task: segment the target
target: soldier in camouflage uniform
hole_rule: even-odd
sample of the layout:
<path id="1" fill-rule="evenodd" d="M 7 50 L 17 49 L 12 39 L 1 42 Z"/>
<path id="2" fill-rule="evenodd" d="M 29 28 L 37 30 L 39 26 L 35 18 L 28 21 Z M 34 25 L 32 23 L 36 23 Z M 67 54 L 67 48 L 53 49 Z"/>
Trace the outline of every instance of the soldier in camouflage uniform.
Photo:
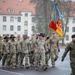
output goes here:
<path id="1" fill-rule="evenodd" d="M 22 53 L 21 46 L 21 38 L 19 34 L 17 37 L 17 51 L 16 60 L 17 64 L 20 64 L 20 68 L 21 67 L 25 66 L 21 64 L 21 57 Z"/>
<path id="2" fill-rule="evenodd" d="M 50 42 L 50 46 L 51 56 L 52 67 L 55 67 L 55 62 L 58 58 L 58 50 L 60 50 L 59 45 L 59 39 L 57 38 L 55 33 L 53 33 L 52 36 L 49 41 Z"/>
<path id="3" fill-rule="evenodd" d="M 29 43 L 27 35 L 23 35 L 23 39 L 21 43 L 22 51 L 21 62 L 21 66 L 23 64 L 23 60 L 25 56 L 25 64 L 26 68 L 29 68 L 28 59 L 29 59 L 29 55 L 28 52 L 29 54 L 29 49 L 28 45 Z"/>
<path id="4" fill-rule="evenodd" d="M 37 71 L 39 63 L 41 64 L 43 70 L 46 70 L 47 66 L 46 68 L 45 57 L 45 43 L 44 36 L 41 32 L 40 34 L 37 41 L 37 47 L 34 52 L 35 54 L 35 68 Z"/>
<path id="5" fill-rule="evenodd" d="M 35 44 L 36 38 L 35 34 L 33 34 L 29 42 L 30 44 L 29 54 L 31 55 L 29 57 L 30 61 L 30 65 L 33 66 L 34 64 L 34 56 Z"/>
<path id="6" fill-rule="evenodd" d="M 45 48 L 46 52 L 46 66 L 48 66 L 48 62 L 50 58 L 50 45 L 49 40 L 49 36 L 47 36 L 45 42 L 46 50 Z"/>
<path id="7" fill-rule="evenodd" d="M 6 66 L 8 69 L 10 65 L 9 64 L 10 53 L 9 46 L 9 40 L 8 42 L 9 38 L 10 37 L 6 36 L 5 35 L 4 40 L 2 48 L 2 55 L 3 53 L 2 60 L 2 66 L 3 68 L 6 62 Z"/>
<path id="8" fill-rule="evenodd" d="M 64 59 L 69 51 L 71 52 L 69 53 L 70 59 L 70 64 L 72 72 L 71 75 L 75 75 L 75 34 L 73 35 L 72 36 L 72 40 L 67 46 L 65 49 L 65 53 L 64 51 L 62 58 L 62 61 L 64 61 Z"/>
<path id="9" fill-rule="evenodd" d="M 2 36 L 0 36 L 0 61 L 2 58 Z"/>
<path id="10" fill-rule="evenodd" d="M 12 68 L 15 69 L 16 67 L 16 57 L 17 51 L 16 53 L 17 48 L 17 44 L 15 40 L 15 36 L 13 35 L 11 35 L 10 38 L 11 40 L 9 44 L 11 45 L 9 45 L 10 51 L 10 55 L 11 53 L 10 60 L 11 58 L 10 63 L 12 64 Z"/>

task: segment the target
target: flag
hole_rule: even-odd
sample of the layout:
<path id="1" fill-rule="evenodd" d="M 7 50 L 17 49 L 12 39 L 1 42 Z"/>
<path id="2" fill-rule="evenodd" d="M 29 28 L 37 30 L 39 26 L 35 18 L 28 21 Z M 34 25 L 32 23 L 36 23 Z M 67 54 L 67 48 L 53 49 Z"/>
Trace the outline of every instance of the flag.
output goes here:
<path id="1" fill-rule="evenodd" d="M 52 16 L 52 20 L 49 24 L 49 28 L 51 28 L 52 29 L 62 37 L 63 37 L 63 34 L 61 22 L 60 20 L 64 17 L 63 16 L 60 11 L 58 7 L 56 1 L 54 4 Z"/>

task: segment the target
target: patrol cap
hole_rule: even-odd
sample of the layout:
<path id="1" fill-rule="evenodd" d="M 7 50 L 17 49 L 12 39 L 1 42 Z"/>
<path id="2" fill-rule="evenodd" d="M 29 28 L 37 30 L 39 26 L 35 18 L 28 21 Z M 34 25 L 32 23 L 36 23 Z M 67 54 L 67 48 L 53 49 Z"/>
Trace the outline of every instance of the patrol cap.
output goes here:
<path id="1" fill-rule="evenodd" d="M 23 35 L 23 38 L 27 39 L 29 37 L 27 35 Z"/>
<path id="2" fill-rule="evenodd" d="M 41 36 L 43 37 L 46 36 L 42 33 L 41 33 L 37 36 Z"/>
<path id="3" fill-rule="evenodd" d="M 9 39 L 9 37 L 7 36 L 5 36 L 4 39 Z"/>
<path id="4" fill-rule="evenodd" d="M 12 36 L 11 34 L 10 39 L 15 38 L 16 38 L 13 34 Z"/>
<path id="5" fill-rule="evenodd" d="M 71 38 L 75 38 L 75 34 L 74 33 L 71 37 Z"/>

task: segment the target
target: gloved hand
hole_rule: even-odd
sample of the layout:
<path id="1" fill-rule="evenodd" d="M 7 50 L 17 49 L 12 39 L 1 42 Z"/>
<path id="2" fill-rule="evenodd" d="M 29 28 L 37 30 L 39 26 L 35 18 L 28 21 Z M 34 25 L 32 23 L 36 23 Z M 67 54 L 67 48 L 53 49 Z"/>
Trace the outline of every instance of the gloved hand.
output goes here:
<path id="1" fill-rule="evenodd" d="M 49 50 L 48 48 L 48 52 L 51 52 L 50 48 Z"/>
<path id="2" fill-rule="evenodd" d="M 35 53 L 33 52 L 35 51 L 31 51 L 31 54 Z"/>
<path id="3" fill-rule="evenodd" d="M 0 53 L 0 61 L 2 59 L 2 55 Z"/>
<path id="4" fill-rule="evenodd" d="M 62 58 L 61 61 L 62 62 L 65 60 Z"/>
<path id="5" fill-rule="evenodd" d="M 58 49 L 58 52 L 60 52 L 60 49 Z"/>
<path id="6" fill-rule="evenodd" d="M 2 52 L 1 55 L 4 55 Z"/>

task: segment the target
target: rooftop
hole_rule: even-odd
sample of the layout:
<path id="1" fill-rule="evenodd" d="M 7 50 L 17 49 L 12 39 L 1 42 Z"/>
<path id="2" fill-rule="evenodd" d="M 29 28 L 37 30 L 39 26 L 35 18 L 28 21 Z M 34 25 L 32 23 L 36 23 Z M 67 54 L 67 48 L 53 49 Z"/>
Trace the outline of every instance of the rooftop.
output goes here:
<path id="1" fill-rule="evenodd" d="M 32 12 L 32 14 L 35 14 L 35 5 L 30 3 L 30 0 L 0 0 L 0 14 L 20 14 L 20 12 Z"/>

